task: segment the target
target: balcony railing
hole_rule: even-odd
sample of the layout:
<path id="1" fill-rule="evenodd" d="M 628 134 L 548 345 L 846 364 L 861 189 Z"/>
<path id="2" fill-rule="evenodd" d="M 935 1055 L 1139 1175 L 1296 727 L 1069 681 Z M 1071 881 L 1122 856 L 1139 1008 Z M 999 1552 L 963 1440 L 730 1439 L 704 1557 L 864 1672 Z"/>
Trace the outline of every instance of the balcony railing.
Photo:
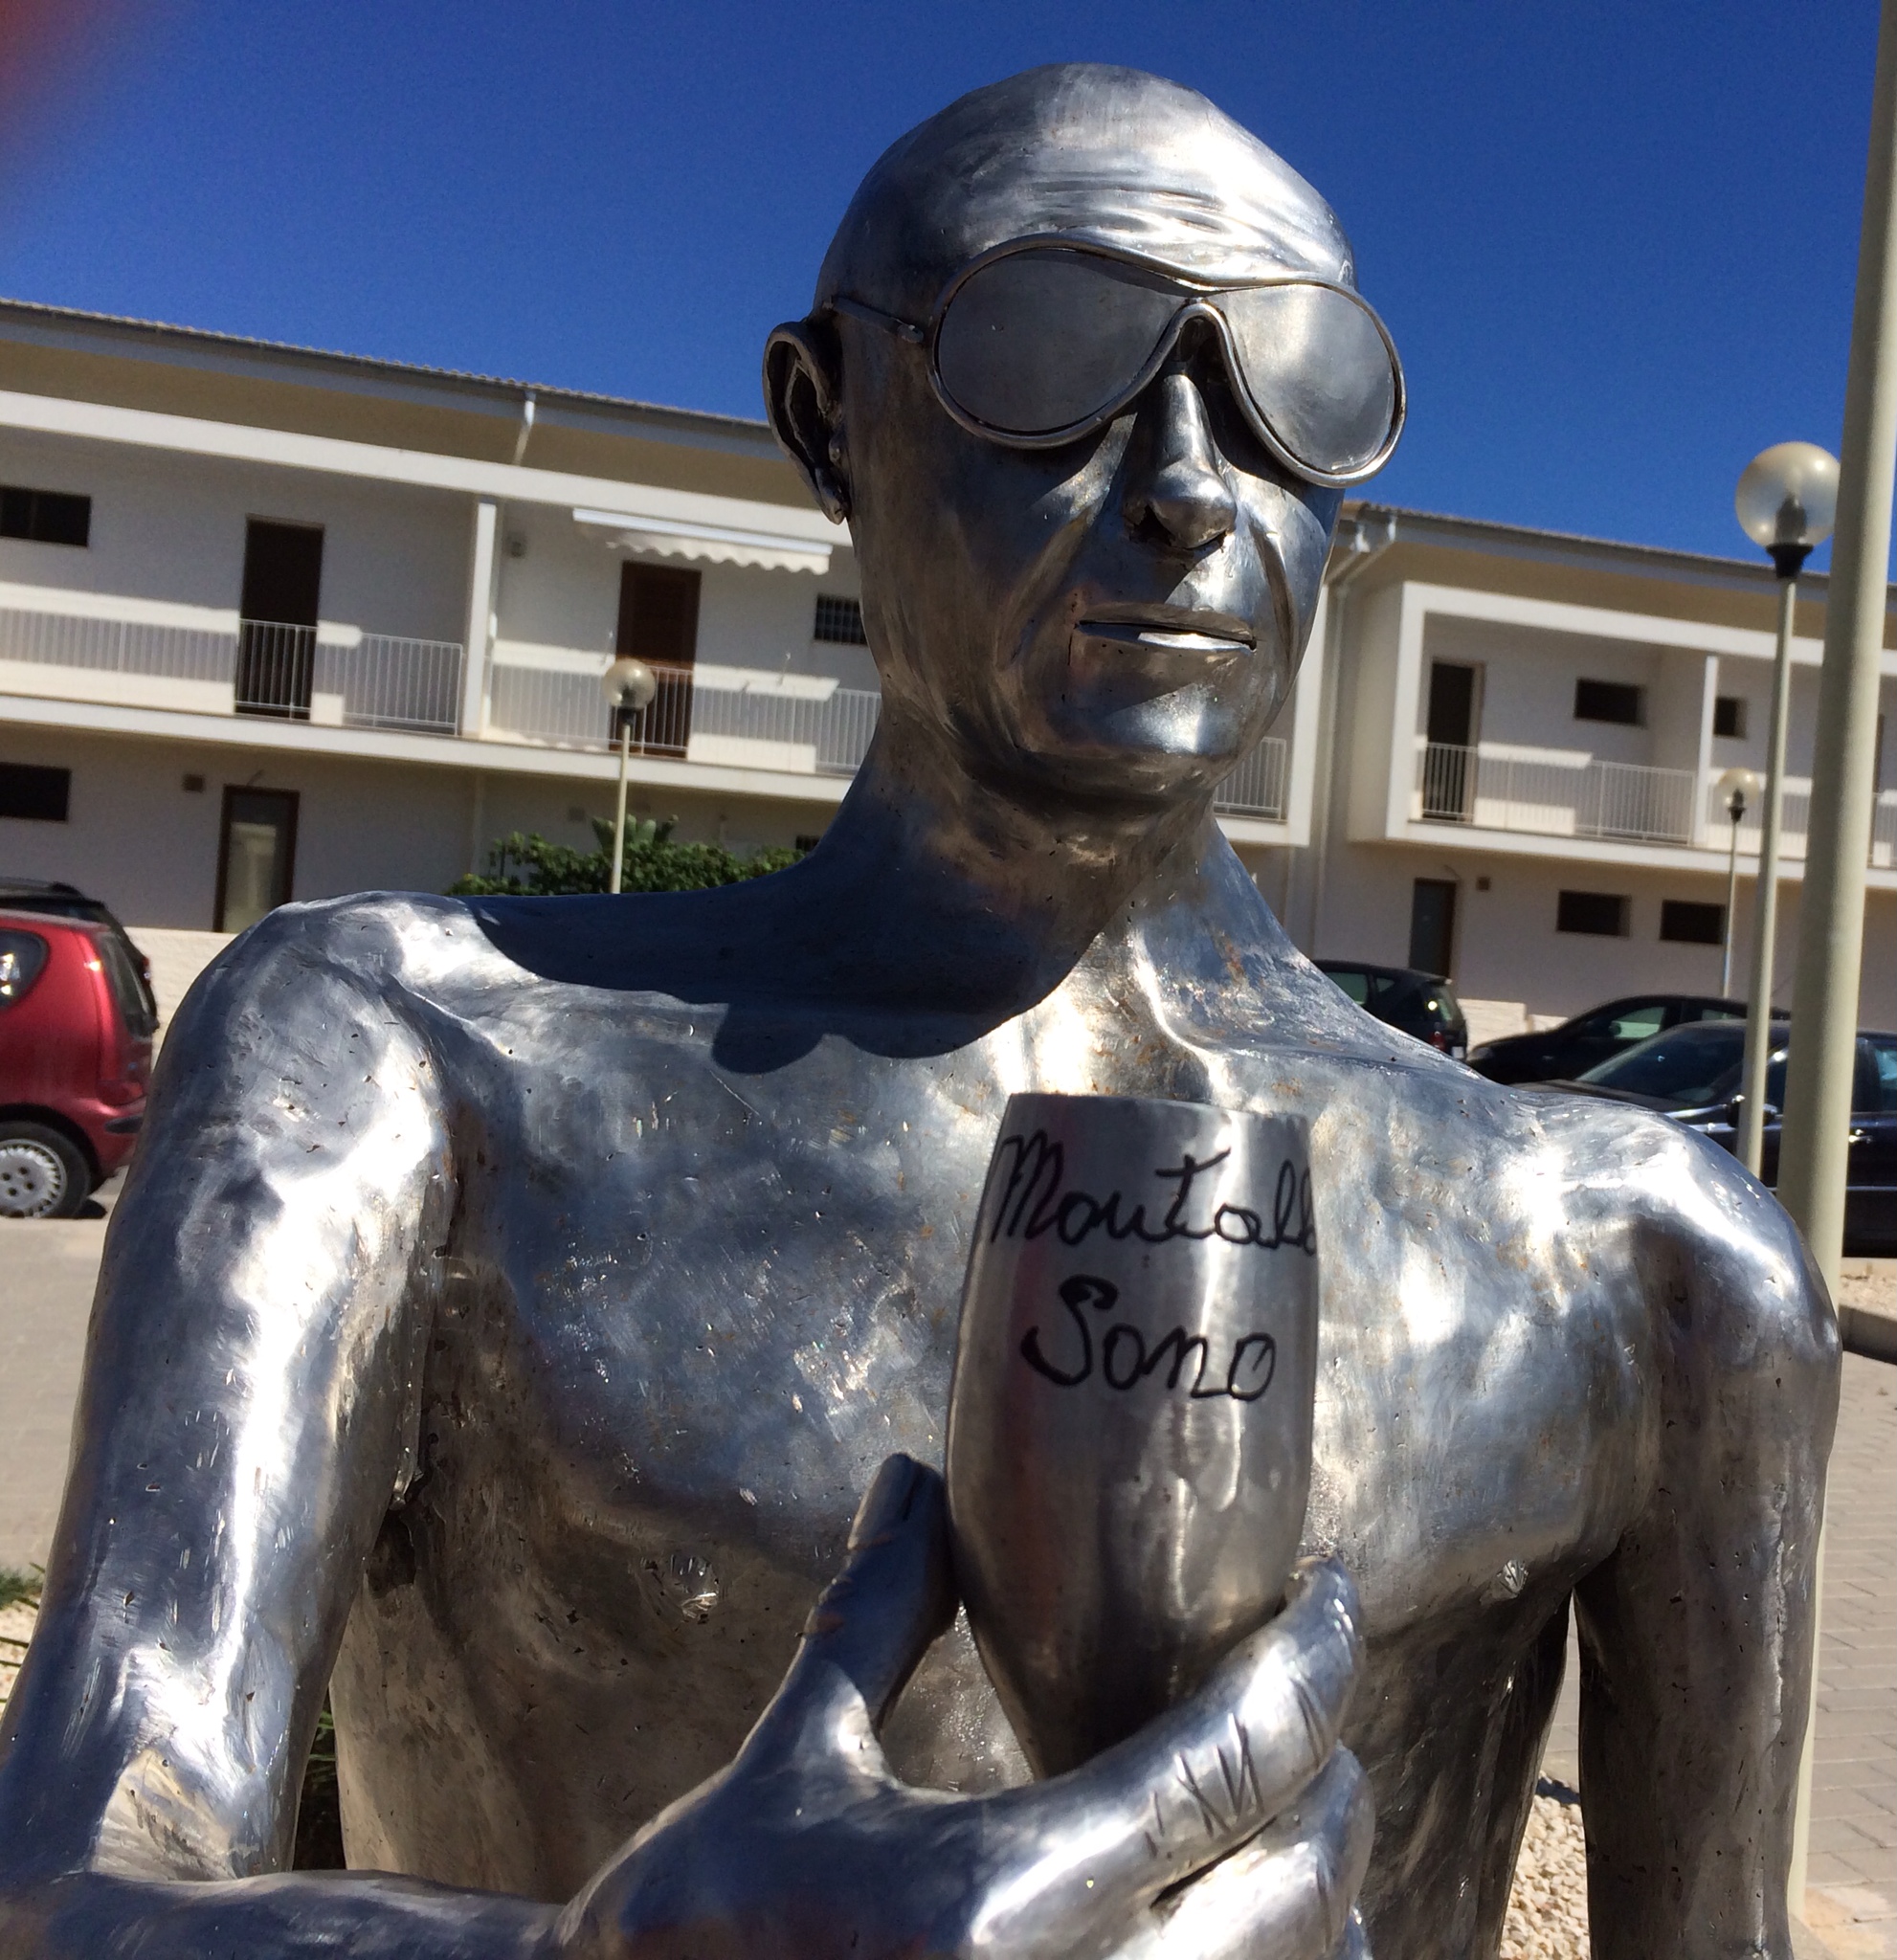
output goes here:
<path id="1" fill-rule="evenodd" d="M 454 736 L 459 732 L 465 654 L 459 644 L 260 621 L 240 621 L 233 631 L 13 608 L 0 608 L 0 691 L 194 712 Z M 631 724 L 636 753 L 726 767 L 837 777 L 853 775 L 867 753 L 881 708 L 877 691 L 844 687 L 823 677 L 704 665 L 656 668 L 658 693 Z M 490 668 L 485 734 L 491 739 L 593 752 L 609 751 L 617 738 L 598 683 L 605 657 L 555 651 L 529 663 L 509 661 L 502 650 Z M 1275 735 L 1262 740 L 1221 785 L 1216 807 L 1224 813 L 1283 821 L 1286 800 L 1288 744 Z"/>
<path id="2" fill-rule="evenodd" d="M 246 620 L 234 632 L 12 609 L 0 612 L 0 687 L 208 713 L 260 715 L 324 724 L 453 734 L 458 727 L 464 655 L 460 644 L 368 634 L 327 638 L 317 629 Z"/>
<path id="3" fill-rule="evenodd" d="M 876 691 L 846 688 L 819 677 L 773 674 L 713 666 L 655 666 L 659 690 L 649 707 L 630 719 L 633 752 L 705 763 L 837 776 L 851 776 L 862 762 L 877 725 L 881 697 Z M 596 751 L 614 747 L 617 737 L 595 673 L 502 662 L 492 668 L 488 725 L 489 737 Z M 1284 739 L 1268 736 L 1222 784 L 1216 807 L 1223 813 L 1283 820 L 1288 751 Z"/>
<path id="4" fill-rule="evenodd" d="M 649 707 L 631 718 L 633 752 L 703 763 L 809 774 L 852 775 L 866 754 L 881 706 L 877 691 L 845 688 L 820 677 L 776 675 L 741 668 L 653 665 L 658 691 Z M 487 731 L 491 738 L 584 750 L 606 750 L 616 744 L 612 711 L 602 697 L 598 673 L 497 662 L 492 669 Z"/>
<path id="5" fill-rule="evenodd" d="M 1810 809 L 1810 786 L 1808 781 L 1788 778 L 1782 794 L 1780 853 L 1784 859 L 1798 861 L 1806 857 Z M 1897 869 L 1897 791 L 1884 791 L 1874 797 L 1868 864 L 1873 869 Z M 1707 842 L 1727 849 L 1730 839 L 1730 820 L 1725 799 L 1714 782 L 1707 785 L 1706 834 Z M 1759 853 L 1762 817 L 1760 798 L 1752 798 L 1738 832 L 1738 847 L 1742 858 Z"/>
<path id="6" fill-rule="evenodd" d="M 1267 735 L 1221 784 L 1214 808 L 1225 813 L 1283 821 L 1285 812 L 1285 795 L 1288 768 L 1288 744 L 1283 738 Z"/>
<path id="7" fill-rule="evenodd" d="M 1411 819 L 1549 835 L 1679 844 L 1695 842 L 1696 772 L 1591 760 L 1573 762 L 1490 753 L 1475 747 L 1431 743 L 1418 746 Z"/>

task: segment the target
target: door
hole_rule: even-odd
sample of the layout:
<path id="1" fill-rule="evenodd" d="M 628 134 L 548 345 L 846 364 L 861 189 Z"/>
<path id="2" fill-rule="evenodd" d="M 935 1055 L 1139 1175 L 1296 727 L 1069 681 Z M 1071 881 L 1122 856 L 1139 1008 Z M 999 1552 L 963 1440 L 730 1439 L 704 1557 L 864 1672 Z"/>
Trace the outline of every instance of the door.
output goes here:
<path id="1" fill-rule="evenodd" d="M 324 537 L 322 527 L 255 520 L 248 522 L 242 586 L 235 700 L 237 712 L 307 721 L 313 676 Z"/>
<path id="2" fill-rule="evenodd" d="M 1409 961 L 1411 969 L 1444 978 L 1451 977 L 1457 888 L 1453 880 L 1418 880 L 1414 882 Z"/>
<path id="3" fill-rule="evenodd" d="M 299 797 L 295 791 L 227 786 L 224 793 L 213 929 L 225 932 L 239 932 L 292 897 Z"/>
<path id="4" fill-rule="evenodd" d="M 622 566 L 615 648 L 618 654 L 638 658 L 652 667 L 658 684 L 655 699 L 648 708 L 631 717 L 634 746 L 644 752 L 683 756 L 689 740 L 701 580 L 699 571 L 629 562 Z"/>
<path id="5" fill-rule="evenodd" d="M 1848 1164 L 1844 1251 L 1854 1257 L 1887 1257 L 1897 1252 L 1897 1036 L 1875 1036 L 1860 1038 Z"/>
<path id="6" fill-rule="evenodd" d="M 1468 821 L 1472 813 L 1479 670 L 1471 665 L 1432 660 L 1428 684 L 1422 808 L 1424 818 L 1445 821 Z"/>

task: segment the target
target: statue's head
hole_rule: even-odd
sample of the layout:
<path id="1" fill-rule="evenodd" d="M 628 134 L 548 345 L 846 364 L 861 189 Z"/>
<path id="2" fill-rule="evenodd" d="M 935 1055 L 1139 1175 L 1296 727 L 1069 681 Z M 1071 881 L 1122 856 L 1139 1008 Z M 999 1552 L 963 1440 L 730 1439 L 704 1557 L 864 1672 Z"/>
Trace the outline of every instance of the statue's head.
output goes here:
<path id="1" fill-rule="evenodd" d="M 1402 382 L 1387 334 L 1355 294 L 1350 247 L 1328 204 L 1274 153 L 1195 93 L 1137 71 L 1080 64 L 1034 70 L 966 96 L 892 145 L 863 180 L 825 257 L 811 316 L 771 335 L 764 378 L 771 422 L 826 510 L 850 521 L 887 715 L 935 729 L 975 776 L 1019 795 L 1154 806 L 1205 791 L 1260 738 L 1288 696 L 1344 490 L 1380 466 L 1402 424 Z"/>

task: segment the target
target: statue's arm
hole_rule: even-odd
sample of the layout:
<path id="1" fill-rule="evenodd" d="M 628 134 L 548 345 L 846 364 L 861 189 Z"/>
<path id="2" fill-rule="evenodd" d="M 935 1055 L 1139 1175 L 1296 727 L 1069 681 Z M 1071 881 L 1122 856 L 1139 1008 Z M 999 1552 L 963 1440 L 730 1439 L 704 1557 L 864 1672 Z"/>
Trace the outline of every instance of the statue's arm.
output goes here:
<path id="1" fill-rule="evenodd" d="M 386 915 L 367 905 L 279 913 L 225 956 L 196 987 L 167 1039 L 141 1149 L 107 1233 L 77 1418 L 75 1453 L 35 1637 L 0 1733 L 0 1882 L 14 1899 L 28 1882 L 84 1873 L 216 1881 L 286 1865 L 301 1768 L 364 1561 L 405 1473 L 413 1398 L 435 1262 L 453 1210 L 442 1101 L 425 1045 L 377 981 L 366 950 L 387 929 Z"/>
<path id="2" fill-rule="evenodd" d="M 1824 1475 L 1838 1402 L 1839 1348 L 1833 1313 L 1789 1218 L 1722 1153 L 1684 1138 L 1685 1162 L 1655 1183 L 1655 1207 L 1633 1227 L 1630 1248 L 1646 1301 L 1645 1327 L 1630 1358 L 1651 1377 L 1638 1454 L 1639 1514 L 1613 1556 L 1576 1592 L 1582 1668 L 1580 1749 L 1594 1953 L 1601 1960 L 1744 1952 L 1791 1960 L 1785 1895 L 1794 1805 L 1814 1663 L 1817 1550 Z"/>

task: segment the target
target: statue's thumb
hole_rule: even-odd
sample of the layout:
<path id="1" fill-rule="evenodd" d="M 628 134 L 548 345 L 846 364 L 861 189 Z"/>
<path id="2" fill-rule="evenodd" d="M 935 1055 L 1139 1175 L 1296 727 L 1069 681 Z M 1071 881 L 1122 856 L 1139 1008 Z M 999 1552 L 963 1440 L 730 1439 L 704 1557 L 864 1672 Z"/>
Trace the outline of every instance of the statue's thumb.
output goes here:
<path id="1" fill-rule="evenodd" d="M 860 1503 L 850 1535 L 848 1563 L 826 1589 L 811 1614 L 783 1696 L 827 1692 L 820 1682 L 836 1683 L 839 1674 L 852 1684 L 878 1729 L 929 1646 L 949 1626 L 956 1605 L 949 1554 L 946 1493 L 939 1474 L 904 1455 L 894 1455 L 882 1463 Z"/>

